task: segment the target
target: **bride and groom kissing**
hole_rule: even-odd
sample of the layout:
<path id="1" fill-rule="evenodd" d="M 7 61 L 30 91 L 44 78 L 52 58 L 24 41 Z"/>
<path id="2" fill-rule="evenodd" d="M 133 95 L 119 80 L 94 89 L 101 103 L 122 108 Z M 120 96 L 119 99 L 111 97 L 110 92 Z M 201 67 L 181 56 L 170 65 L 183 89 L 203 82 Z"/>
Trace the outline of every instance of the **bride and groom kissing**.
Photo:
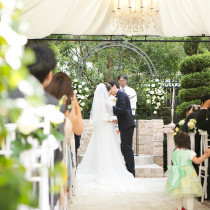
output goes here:
<path id="1" fill-rule="evenodd" d="M 94 181 L 101 182 L 108 181 L 110 184 L 110 180 L 118 180 L 133 179 L 135 176 L 135 171 L 134 156 L 132 148 L 132 139 L 135 125 L 131 109 L 130 101 L 126 93 L 122 91 L 116 81 L 110 81 L 109 83 L 105 82 L 98 85 L 94 93 L 94 97 L 90 117 L 90 121 L 92 125 L 92 135 L 84 156 L 81 163 L 78 167 L 77 176 L 79 180 Z M 120 132 L 120 134 L 116 133 L 113 123 L 116 116 Z M 111 94 L 117 98 L 115 106 L 111 101 Z"/>

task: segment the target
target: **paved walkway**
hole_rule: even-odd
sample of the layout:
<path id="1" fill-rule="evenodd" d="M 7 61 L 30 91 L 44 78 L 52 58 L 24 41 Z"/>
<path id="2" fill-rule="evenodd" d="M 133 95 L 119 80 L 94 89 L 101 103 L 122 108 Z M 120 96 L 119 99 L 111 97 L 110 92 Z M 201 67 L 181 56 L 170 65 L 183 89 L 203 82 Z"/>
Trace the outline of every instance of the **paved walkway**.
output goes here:
<path id="1" fill-rule="evenodd" d="M 70 209 L 73 210 L 175 210 L 175 200 L 171 199 L 167 197 L 163 194 L 166 178 L 138 178 L 137 180 L 140 184 L 144 185 L 144 190 L 137 192 L 112 192 L 94 189 L 83 189 L 79 185 L 78 188 L 77 195 L 73 203 L 70 204 Z M 195 210 L 205 210 L 210 209 L 196 200 L 195 201 Z M 139 189 L 139 185 L 135 185 L 138 187 Z M 150 186 L 154 186 L 153 188 Z"/>

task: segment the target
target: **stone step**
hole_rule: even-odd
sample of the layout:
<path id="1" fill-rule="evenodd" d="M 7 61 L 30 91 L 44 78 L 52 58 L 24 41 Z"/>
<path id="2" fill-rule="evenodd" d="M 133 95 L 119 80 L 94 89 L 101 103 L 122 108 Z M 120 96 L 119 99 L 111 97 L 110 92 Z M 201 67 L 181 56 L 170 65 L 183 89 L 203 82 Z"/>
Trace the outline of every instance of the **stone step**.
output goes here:
<path id="1" fill-rule="evenodd" d="M 136 164 L 135 167 L 135 171 L 136 177 L 152 178 L 155 177 L 163 177 L 163 168 L 160 166 L 156 164 L 152 164 L 142 165 Z"/>
<path id="2" fill-rule="evenodd" d="M 137 165 L 143 165 L 154 164 L 154 157 L 153 155 L 145 154 L 139 154 L 139 155 L 134 157 L 135 163 Z"/>

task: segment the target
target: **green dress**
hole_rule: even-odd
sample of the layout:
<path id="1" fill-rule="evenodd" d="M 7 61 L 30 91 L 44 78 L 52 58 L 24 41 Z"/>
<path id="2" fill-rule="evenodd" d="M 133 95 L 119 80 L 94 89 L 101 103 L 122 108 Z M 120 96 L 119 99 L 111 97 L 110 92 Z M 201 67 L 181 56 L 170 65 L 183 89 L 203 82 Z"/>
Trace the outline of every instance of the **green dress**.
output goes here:
<path id="1" fill-rule="evenodd" d="M 173 165 L 168 167 L 169 171 L 169 176 L 166 185 L 165 189 L 165 193 L 167 196 L 174 197 L 181 197 L 185 196 L 185 197 L 189 196 L 198 197 L 202 196 L 202 187 L 200 181 L 194 168 L 192 165 L 192 161 L 190 158 L 191 150 L 184 150 L 180 149 L 182 150 L 176 150 L 172 152 L 171 157 L 171 158 Z"/>

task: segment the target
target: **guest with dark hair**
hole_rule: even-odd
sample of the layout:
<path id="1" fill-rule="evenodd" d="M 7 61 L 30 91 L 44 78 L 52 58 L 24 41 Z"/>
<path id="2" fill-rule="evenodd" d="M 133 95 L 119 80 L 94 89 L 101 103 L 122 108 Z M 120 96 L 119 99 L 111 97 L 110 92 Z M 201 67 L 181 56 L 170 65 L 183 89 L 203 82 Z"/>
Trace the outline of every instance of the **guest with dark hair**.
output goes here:
<path id="1" fill-rule="evenodd" d="M 69 79 L 68 75 L 62 72 L 59 72 L 54 75 L 52 80 L 50 84 L 44 89 L 51 94 L 59 100 L 62 99 L 63 95 L 65 97 L 64 101 L 65 105 L 65 113 L 66 117 L 70 120 L 72 124 L 72 128 L 73 132 L 77 135 L 81 135 L 83 129 L 82 116 L 80 107 L 77 99 L 75 93 L 73 93 L 72 83 L 70 77 Z M 71 111 L 70 113 L 68 109 L 69 105 L 71 105 Z"/>
<path id="2" fill-rule="evenodd" d="M 35 57 L 35 59 L 34 63 L 27 66 L 29 71 L 41 84 L 43 88 L 44 88 L 49 85 L 51 81 L 53 76 L 53 72 L 56 66 L 56 60 L 54 52 L 48 46 L 41 44 L 31 44 L 26 46 L 26 48 L 30 48 L 34 53 Z M 45 91 L 44 95 L 45 93 L 46 104 L 58 105 L 59 101 L 53 96 L 47 92 Z M 63 153 L 60 149 L 56 149 L 54 152 L 54 161 L 57 162 L 61 161 L 63 158 Z M 19 89 L 17 89 L 12 93 L 11 94 L 11 98 L 20 98 L 25 97 Z M 64 133 L 64 125 L 63 123 L 59 125 L 59 130 L 63 135 Z M 60 194 L 54 194 L 54 205 L 56 205 L 59 195 Z M 61 110 L 64 113 L 64 109 L 62 105 Z"/>
<path id="3" fill-rule="evenodd" d="M 64 155 L 64 161 L 67 162 L 68 185 L 67 189 L 70 191 L 70 195 L 72 196 L 75 194 L 76 176 L 76 164 L 77 166 L 76 159 L 76 140 L 75 135 L 76 133 L 76 137 L 80 135 L 81 135 L 83 129 L 82 116 L 80 107 L 76 97 L 76 95 L 73 91 L 72 84 L 71 80 L 68 75 L 62 72 L 59 72 L 54 75 L 52 80 L 51 83 L 44 89 L 47 91 L 57 98 L 58 100 L 63 99 L 65 104 L 65 115 L 66 117 L 64 130 L 65 132 L 65 139 L 67 142 L 67 148 L 63 147 L 65 148 L 68 155 L 67 161 Z M 61 201 L 65 198 L 61 196 L 60 199 Z M 65 194 L 65 189 L 64 192 Z"/>
<path id="4" fill-rule="evenodd" d="M 49 84 L 51 79 L 52 79 L 53 74 L 53 70 L 55 69 L 57 63 L 54 52 L 48 47 L 46 45 L 40 44 L 29 44 L 31 45 L 27 45 L 27 47 L 32 49 L 35 54 L 36 62 L 28 66 L 28 68 L 31 74 L 35 76 L 40 82 L 43 86 L 44 87 L 45 87 Z"/>

